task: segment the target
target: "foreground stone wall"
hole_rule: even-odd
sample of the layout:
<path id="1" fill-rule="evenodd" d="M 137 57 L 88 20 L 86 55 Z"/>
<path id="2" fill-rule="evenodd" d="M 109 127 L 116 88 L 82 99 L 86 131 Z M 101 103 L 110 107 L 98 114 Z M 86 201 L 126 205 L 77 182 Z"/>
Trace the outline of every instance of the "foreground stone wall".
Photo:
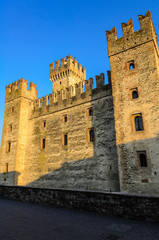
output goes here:
<path id="1" fill-rule="evenodd" d="M 58 189 L 48 189 L 36 188 L 18 187 L 4 186 L 0 186 L 0 197 L 8 199 L 47 205 L 58 207 L 62 207 L 66 208 L 90 211 L 103 214 L 107 216 L 114 216 L 133 219 L 146 221 L 159 222 L 159 212 L 158 208 L 159 204 L 159 197 L 142 195 L 136 195 L 117 193 L 112 193 L 89 191 L 64 190 Z"/>

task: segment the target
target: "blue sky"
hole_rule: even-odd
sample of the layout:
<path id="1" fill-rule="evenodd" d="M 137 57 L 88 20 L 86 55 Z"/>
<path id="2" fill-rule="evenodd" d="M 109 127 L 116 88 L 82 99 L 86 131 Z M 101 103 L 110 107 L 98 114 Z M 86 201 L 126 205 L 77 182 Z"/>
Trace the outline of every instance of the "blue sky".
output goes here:
<path id="1" fill-rule="evenodd" d="M 139 29 L 138 14 L 145 14 L 150 8 L 158 37 L 159 35 L 159 7 L 158 0 L 149 1 L 145 0 L 121 1 L 114 0 L 110 1 L 102 0 L 95 1 L 85 0 L 78 1 L 28 0 L 0 0 L 0 20 L 1 24 L 0 51 L 0 93 L 1 97 L 0 106 L 0 139 L 2 130 L 4 112 L 5 92 L 5 86 L 23 77 L 29 81 L 37 84 L 38 92 L 38 97 L 44 96 L 52 92 L 52 86 L 49 80 L 49 64 L 70 54 L 78 60 L 87 70 L 87 79 L 106 71 L 110 69 L 106 43 L 105 30 L 111 30 L 113 26 L 117 27 L 118 38 L 122 36 L 121 26 L 121 22 L 126 22 L 132 17 L 135 31 Z"/>

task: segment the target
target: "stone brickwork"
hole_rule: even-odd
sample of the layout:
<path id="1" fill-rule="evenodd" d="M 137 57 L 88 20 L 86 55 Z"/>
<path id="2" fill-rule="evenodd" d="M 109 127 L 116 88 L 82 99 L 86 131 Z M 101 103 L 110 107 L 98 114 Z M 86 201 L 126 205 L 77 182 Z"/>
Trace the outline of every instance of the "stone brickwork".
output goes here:
<path id="1" fill-rule="evenodd" d="M 123 37 L 118 39 L 115 26 L 111 31 L 106 31 L 111 70 L 108 74 L 108 84 L 104 85 L 104 73 L 96 77 L 96 88 L 93 90 L 93 79 L 86 80 L 86 69 L 81 64 L 77 64 L 77 60 L 69 55 L 65 58 L 61 59 L 61 63 L 50 64 L 50 79 L 53 84 L 53 92 L 38 100 L 36 86 L 32 83 L 27 91 L 27 81 L 22 79 L 6 87 L 5 113 L 2 140 L 0 154 L 0 184 L 7 185 L 19 185 L 56 188 L 130 192 L 139 193 L 159 193 L 159 165 L 158 161 L 159 131 L 159 79 L 158 42 L 150 11 L 148 11 L 145 16 L 139 15 L 140 30 L 133 32 L 133 23 L 131 19 L 127 23 L 122 23 Z"/>
<path id="2" fill-rule="evenodd" d="M 159 56 L 157 39 L 150 11 L 145 14 L 145 16 L 139 15 L 140 26 L 140 30 L 133 32 L 133 23 L 130 19 L 127 24 L 122 23 L 123 37 L 118 39 L 117 38 L 116 28 L 113 28 L 111 32 L 107 31 L 108 50 L 109 54 L 111 69 L 114 110 L 116 137 L 119 160 L 120 183 L 121 191 L 127 192 L 150 193 L 159 193 L 158 183 L 159 185 L 159 163 L 158 161 L 159 147 L 159 77 L 158 58 Z M 143 129 L 139 129 L 142 131 L 136 131 L 135 126 L 135 115 L 142 115 Z M 147 167 L 141 167 L 139 159 L 139 152 L 145 152 L 147 159 Z M 133 99 L 132 93 L 135 89 L 138 93 L 138 97 Z M 132 64 L 133 69 L 130 68 L 130 64 Z"/>
<path id="3" fill-rule="evenodd" d="M 73 190 L 53 189 L 36 188 L 20 187 L 0 186 L 0 197 L 8 199 L 21 201 L 26 202 L 30 202 L 38 204 L 48 205 L 56 207 L 60 207 L 94 212 L 102 214 L 108 216 L 113 216 L 138 220 L 155 222 L 158 223 L 159 221 L 159 213 L 158 209 L 159 201 L 159 197 L 155 196 L 125 194 L 119 193 L 109 193 L 97 191 L 77 191 Z"/>

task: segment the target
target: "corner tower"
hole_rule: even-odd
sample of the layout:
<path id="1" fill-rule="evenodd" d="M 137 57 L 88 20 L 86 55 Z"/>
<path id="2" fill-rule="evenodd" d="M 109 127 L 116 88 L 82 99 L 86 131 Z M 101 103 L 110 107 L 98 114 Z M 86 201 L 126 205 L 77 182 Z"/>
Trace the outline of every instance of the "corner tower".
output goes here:
<path id="1" fill-rule="evenodd" d="M 7 86 L 6 85 L 5 108 L 2 137 L 0 153 L 0 184 L 9 185 L 23 185 L 23 173 L 26 157 L 26 153 L 27 149 L 26 148 L 28 133 L 28 125 L 29 113 L 32 108 L 32 102 L 37 98 L 37 94 L 36 85 L 30 82 L 30 90 L 27 89 L 28 81 L 23 78 Z"/>
<path id="2" fill-rule="evenodd" d="M 119 161 L 120 183 L 121 191 L 126 192 L 151 193 L 159 193 L 158 182 L 159 184 L 159 163 L 158 159 L 159 137 L 159 64 L 159 59 L 158 42 L 150 11 L 148 11 L 145 16 L 139 15 L 140 26 L 140 30 L 133 32 L 133 21 L 130 19 L 127 24 L 122 22 L 123 37 L 118 39 L 117 38 L 117 31 L 115 27 L 110 31 L 106 31 L 107 38 L 108 52 L 110 60 L 113 96 L 116 137 Z"/>
<path id="3" fill-rule="evenodd" d="M 67 59 L 63 58 L 61 60 L 61 65 L 59 65 L 59 60 L 55 62 L 55 66 L 54 68 L 54 63 L 50 64 L 50 80 L 52 81 L 53 85 L 53 92 L 56 92 L 67 88 L 71 86 L 72 85 L 73 87 L 76 83 L 83 82 L 86 80 L 86 68 L 81 66 L 81 64 L 77 62 L 77 60 L 70 55 L 65 58 Z"/>

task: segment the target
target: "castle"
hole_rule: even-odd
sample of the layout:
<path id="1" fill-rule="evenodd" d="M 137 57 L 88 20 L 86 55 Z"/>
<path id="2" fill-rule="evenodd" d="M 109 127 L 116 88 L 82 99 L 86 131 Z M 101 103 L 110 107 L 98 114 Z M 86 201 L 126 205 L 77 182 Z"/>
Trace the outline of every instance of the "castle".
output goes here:
<path id="1" fill-rule="evenodd" d="M 0 185 L 16 185 L 52 188 L 77 189 L 108 191 L 116 191 L 136 193 L 159 193 L 159 105 L 159 59 L 158 42 L 150 11 L 148 11 L 145 16 L 139 15 L 140 30 L 133 32 L 133 23 L 131 19 L 127 23 L 122 23 L 123 37 L 117 40 L 117 31 L 115 27 L 110 31 L 106 32 L 111 71 L 108 71 L 108 84 L 104 85 L 104 73 L 96 77 L 96 88 L 93 90 L 93 79 L 86 80 L 86 69 L 74 58 L 69 55 L 66 59 L 50 64 L 50 79 L 53 84 L 53 93 L 37 100 L 36 84 L 30 83 L 29 91 L 27 87 L 28 81 L 23 79 L 6 86 L 5 111 L 0 156 Z"/>

